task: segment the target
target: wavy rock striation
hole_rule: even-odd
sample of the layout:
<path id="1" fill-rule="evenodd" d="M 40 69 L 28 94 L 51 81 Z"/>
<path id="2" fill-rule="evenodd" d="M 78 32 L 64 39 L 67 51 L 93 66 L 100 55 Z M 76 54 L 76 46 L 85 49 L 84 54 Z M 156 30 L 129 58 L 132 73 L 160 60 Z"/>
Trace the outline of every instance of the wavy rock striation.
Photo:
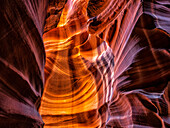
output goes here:
<path id="1" fill-rule="evenodd" d="M 49 15 L 49 18 L 60 16 L 60 19 L 55 23 L 50 24 L 48 17 L 47 19 L 46 26 L 55 26 L 48 29 L 43 36 L 47 57 L 47 62 L 45 68 L 46 79 L 45 88 L 40 109 L 40 112 L 45 123 L 45 127 L 130 127 L 165 127 L 169 125 L 169 112 L 168 83 L 170 75 L 170 56 L 169 51 L 170 45 L 169 30 L 169 2 L 156 0 L 151 1 L 129 0 L 67 0 L 65 6 L 61 1 L 62 10 L 58 11 L 58 7 L 54 1 L 48 8 L 56 8 L 58 13 Z"/>
<path id="2" fill-rule="evenodd" d="M 0 0 L 0 24 L 1 28 L 0 35 L 0 128 L 38 128 L 43 126 L 43 122 L 41 117 L 38 112 L 38 109 L 40 105 L 42 92 L 43 92 L 44 78 L 45 52 L 43 43 L 42 38 L 44 22 L 45 20 L 47 1 L 43 0 L 37 0 L 35 1 L 31 0 L 27 1 L 21 0 Z"/>
<path id="3" fill-rule="evenodd" d="M 0 0 L 0 25 L 1 25 L 0 38 L 0 127 L 19 127 L 23 128 L 38 127 L 53 128 L 111 128 L 156 127 L 165 128 L 170 126 L 170 92 L 170 43 L 170 16 L 169 1 L 165 0 L 59 0 L 12 0 Z M 45 65 L 45 76 L 44 73 L 44 63 Z"/>

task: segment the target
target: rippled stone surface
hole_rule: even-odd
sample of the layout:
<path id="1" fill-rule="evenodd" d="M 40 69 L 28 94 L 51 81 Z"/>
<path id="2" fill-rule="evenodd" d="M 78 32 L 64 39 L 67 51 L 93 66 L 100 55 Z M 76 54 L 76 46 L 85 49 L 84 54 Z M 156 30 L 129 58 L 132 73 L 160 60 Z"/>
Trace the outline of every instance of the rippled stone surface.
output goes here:
<path id="1" fill-rule="evenodd" d="M 43 26 L 45 19 L 47 2 L 44 0 L 30 0 L 26 1 L 22 0 L 0 0 L 0 29 L 1 27 L 0 36 L 0 128 L 39 128 L 43 126 L 43 122 L 41 117 L 38 112 L 38 109 L 40 105 L 42 92 L 43 92 L 44 78 L 45 52 L 43 42 L 42 40 Z"/>
<path id="2" fill-rule="evenodd" d="M 135 128 L 158 127 L 162 128 L 169 127 L 170 123 L 170 98 L 170 81 L 169 83 L 170 75 L 170 17 L 169 0 L 59 0 L 30 0 L 26 1 L 22 0 L 0 0 L 0 24 L 1 26 L 0 37 L 0 127 L 29 127 L 42 127 L 44 122 L 46 128 L 112 128 L 118 128 L 122 127 Z M 44 46 L 45 46 L 46 57 L 44 53 Z M 45 65 L 45 76 L 44 73 L 44 63 Z"/>
<path id="3" fill-rule="evenodd" d="M 62 7 L 58 7 L 57 2 L 50 3 L 47 12 L 49 15 L 45 26 L 49 26 L 43 36 L 46 53 L 46 58 L 45 75 L 46 79 L 45 88 L 40 109 L 40 112 L 45 123 L 45 127 L 79 127 L 83 128 L 88 127 L 164 127 L 169 125 L 169 102 L 168 93 L 169 87 L 168 83 L 170 75 L 170 56 L 169 51 L 170 45 L 169 30 L 169 2 L 155 0 L 155 1 L 125 0 L 68 0 L 61 2 Z M 51 24 L 49 19 L 55 17 L 61 17 L 57 22 Z M 56 8 L 58 13 L 50 15 L 51 9 Z M 67 4 L 63 6 L 63 2 Z M 58 8 L 63 8 L 59 11 Z"/>

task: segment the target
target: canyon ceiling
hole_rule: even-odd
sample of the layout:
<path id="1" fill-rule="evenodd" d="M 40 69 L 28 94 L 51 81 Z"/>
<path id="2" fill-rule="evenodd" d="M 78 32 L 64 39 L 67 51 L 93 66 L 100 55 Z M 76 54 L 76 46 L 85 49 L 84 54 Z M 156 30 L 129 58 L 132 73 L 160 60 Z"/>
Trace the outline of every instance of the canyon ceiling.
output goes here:
<path id="1" fill-rule="evenodd" d="M 0 99 L 0 128 L 38 128 L 42 127 L 49 128 L 147 128 L 166 128 L 170 127 L 170 32 L 170 0 L 0 0 Z"/>

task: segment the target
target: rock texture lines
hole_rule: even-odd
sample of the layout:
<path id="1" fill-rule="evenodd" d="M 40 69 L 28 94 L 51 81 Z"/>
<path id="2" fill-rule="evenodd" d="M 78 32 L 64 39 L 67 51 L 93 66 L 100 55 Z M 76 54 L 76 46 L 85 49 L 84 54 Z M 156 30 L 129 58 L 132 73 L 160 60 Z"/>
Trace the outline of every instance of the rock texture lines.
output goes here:
<path id="1" fill-rule="evenodd" d="M 170 34 L 170 2 L 167 0 L 26 0 L 0 0 L 0 23 L 1 27 L 0 36 L 0 127 L 23 128 L 37 127 L 54 128 L 138 128 L 154 127 L 165 128 L 170 126 L 170 92 Z"/>

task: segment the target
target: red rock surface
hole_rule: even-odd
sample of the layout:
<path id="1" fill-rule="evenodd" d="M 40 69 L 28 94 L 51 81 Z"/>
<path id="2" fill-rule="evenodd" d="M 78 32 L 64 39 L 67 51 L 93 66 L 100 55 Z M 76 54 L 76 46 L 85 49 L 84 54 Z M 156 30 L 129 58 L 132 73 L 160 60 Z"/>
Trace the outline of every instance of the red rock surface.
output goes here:
<path id="1" fill-rule="evenodd" d="M 3 128 L 32 128 L 30 127 L 38 128 L 43 126 L 43 122 L 41 117 L 38 111 L 40 105 L 42 93 L 43 92 L 44 80 L 45 51 L 42 39 L 43 28 L 45 19 L 47 2 L 44 0 L 37 0 L 35 1 L 31 0 L 27 1 L 21 0 L 0 0 L 0 29 L 1 27 L 0 36 L 0 127 Z"/>
<path id="2" fill-rule="evenodd" d="M 0 35 L 0 70 L 0 127 L 42 127 L 44 122 L 46 128 L 102 128 L 109 127 L 118 128 L 135 127 L 133 128 L 157 127 L 164 128 L 170 126 L 170 92 L 169 94 L 170 86 L 170 34 L 170 8 L 169 10 L 170 2 L 166 0 L 59 0 L 27 0 L 29 1 L 20 0 L 8 1 L 2 0 L 0 6 L 0 24 L 2 25 Z M 44 45 L 45 47 L 46 57 L 44 54 Z M 40 115 L 37 113 L 38 107 Z M 46 62 L 44 71 L 44 62 Z"/>

